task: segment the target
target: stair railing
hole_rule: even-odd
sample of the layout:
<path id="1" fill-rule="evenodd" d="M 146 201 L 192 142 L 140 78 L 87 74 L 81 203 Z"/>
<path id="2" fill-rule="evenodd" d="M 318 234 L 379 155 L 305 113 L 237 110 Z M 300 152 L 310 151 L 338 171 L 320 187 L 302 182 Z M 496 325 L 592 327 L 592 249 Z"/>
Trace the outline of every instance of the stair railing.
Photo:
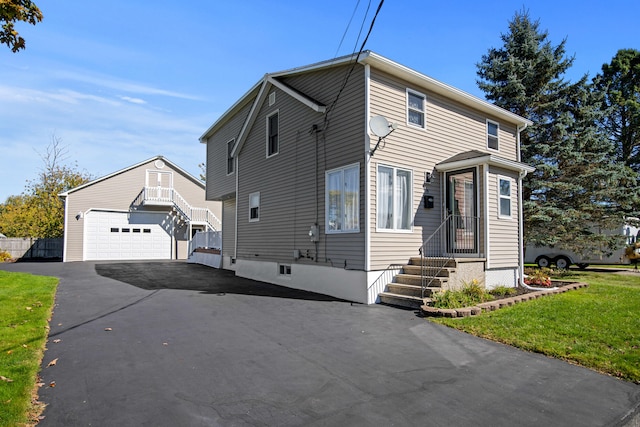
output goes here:
<path id="1" fill-rule="evenodd" d="M 160 202 L 171 202 L 178 213 L 185 217 L 189 221 L 205 222 L 212 231 L 219 231 L 221 228 L 221 223 L 217 216 L 207 208 L 193 208 L 174 188 L 160 187 L 145 187 L 136 199 L 137 205 L 143 204 L 141 202 L 146 200 Z"/>
<path id="2" fill-rule="evenodd" d="M 451 254 L 447 253 L 447 239 L 453 224 L 454 215 L 449 215 L 423 243 L 419 250 L 421 257 L 421 292 L 422 298 L 424 298 L 426 289 L 433 283 L 436 278 L 454 258 Z M 427 274 L 428 270 L 431 274 Z"/>

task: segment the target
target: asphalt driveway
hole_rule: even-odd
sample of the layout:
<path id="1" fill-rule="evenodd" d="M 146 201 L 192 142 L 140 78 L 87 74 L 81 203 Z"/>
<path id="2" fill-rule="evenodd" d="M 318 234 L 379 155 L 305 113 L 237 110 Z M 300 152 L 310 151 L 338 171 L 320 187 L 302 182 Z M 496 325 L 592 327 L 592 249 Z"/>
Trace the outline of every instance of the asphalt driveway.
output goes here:
<path id="1" fill-rule="evenodd" d="M 180 262 L 88 263 L 28 263 L 0 264 L 1 269 L 61 277 L 47 351 L 43 361 L 41 399 L 48 405 L 41 426 L 360 426 L 442 426 L 465 425 L 498 426 L 597 426 L 638 425 L 640 387 L 586 369 L 477 338 L 429 322 L 412 312 L 378 305 L 366 306 L 234 277 L 232 273 Z M 49 361 L 58 358 L 56 366 L 46 367 Z"/>

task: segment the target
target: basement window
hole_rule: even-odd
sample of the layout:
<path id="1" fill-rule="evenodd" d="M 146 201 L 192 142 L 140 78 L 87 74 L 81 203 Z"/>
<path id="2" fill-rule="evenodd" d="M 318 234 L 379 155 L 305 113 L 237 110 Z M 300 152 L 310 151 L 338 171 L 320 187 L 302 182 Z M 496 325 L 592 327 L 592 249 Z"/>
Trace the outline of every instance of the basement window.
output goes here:
<path id="1" fill-rule="evenodd" d="M 290 276 L 291 274 L 291 265 L 281 264 L 279 264 L 279 275 Z"/>

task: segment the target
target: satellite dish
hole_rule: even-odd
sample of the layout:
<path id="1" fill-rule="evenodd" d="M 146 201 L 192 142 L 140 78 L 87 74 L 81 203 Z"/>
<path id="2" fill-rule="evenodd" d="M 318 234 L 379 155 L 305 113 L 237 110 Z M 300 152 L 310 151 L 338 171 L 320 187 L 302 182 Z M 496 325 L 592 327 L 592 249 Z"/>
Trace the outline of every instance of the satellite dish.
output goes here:
<path id="1" fill-rule="evenodd" d="M 380 138 L 386 137 L 390 132 L 390 127 L 389 123 L 385 117 L 381 116 L 375 116 L 370 119 L 370 128 L 373 133 Z"/>

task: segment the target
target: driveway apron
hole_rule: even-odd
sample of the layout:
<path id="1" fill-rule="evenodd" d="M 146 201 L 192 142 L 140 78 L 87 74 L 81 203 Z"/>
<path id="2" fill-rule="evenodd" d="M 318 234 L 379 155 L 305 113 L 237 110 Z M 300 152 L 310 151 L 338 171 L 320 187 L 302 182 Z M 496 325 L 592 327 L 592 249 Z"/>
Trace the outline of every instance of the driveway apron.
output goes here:
<path id="1" fill-rule="evenodd" d="M 596 426 L 639 425 L 640 386 L 560 361 L 484 340 L 430 322 L 409 311 L 379 305 L 367 306 L 236 277 L 230 272 L 182 262 L 81 262 L 73 263 L 28 263 L 0 264 L 0 269 L 61 277 L 41 374 L 44 384 L 39 397 L 47 406 L 40 426 L 409 426 L 481 425 L 486 426 Z M 55 366 L 46 367 L 55 358 Z"/>

